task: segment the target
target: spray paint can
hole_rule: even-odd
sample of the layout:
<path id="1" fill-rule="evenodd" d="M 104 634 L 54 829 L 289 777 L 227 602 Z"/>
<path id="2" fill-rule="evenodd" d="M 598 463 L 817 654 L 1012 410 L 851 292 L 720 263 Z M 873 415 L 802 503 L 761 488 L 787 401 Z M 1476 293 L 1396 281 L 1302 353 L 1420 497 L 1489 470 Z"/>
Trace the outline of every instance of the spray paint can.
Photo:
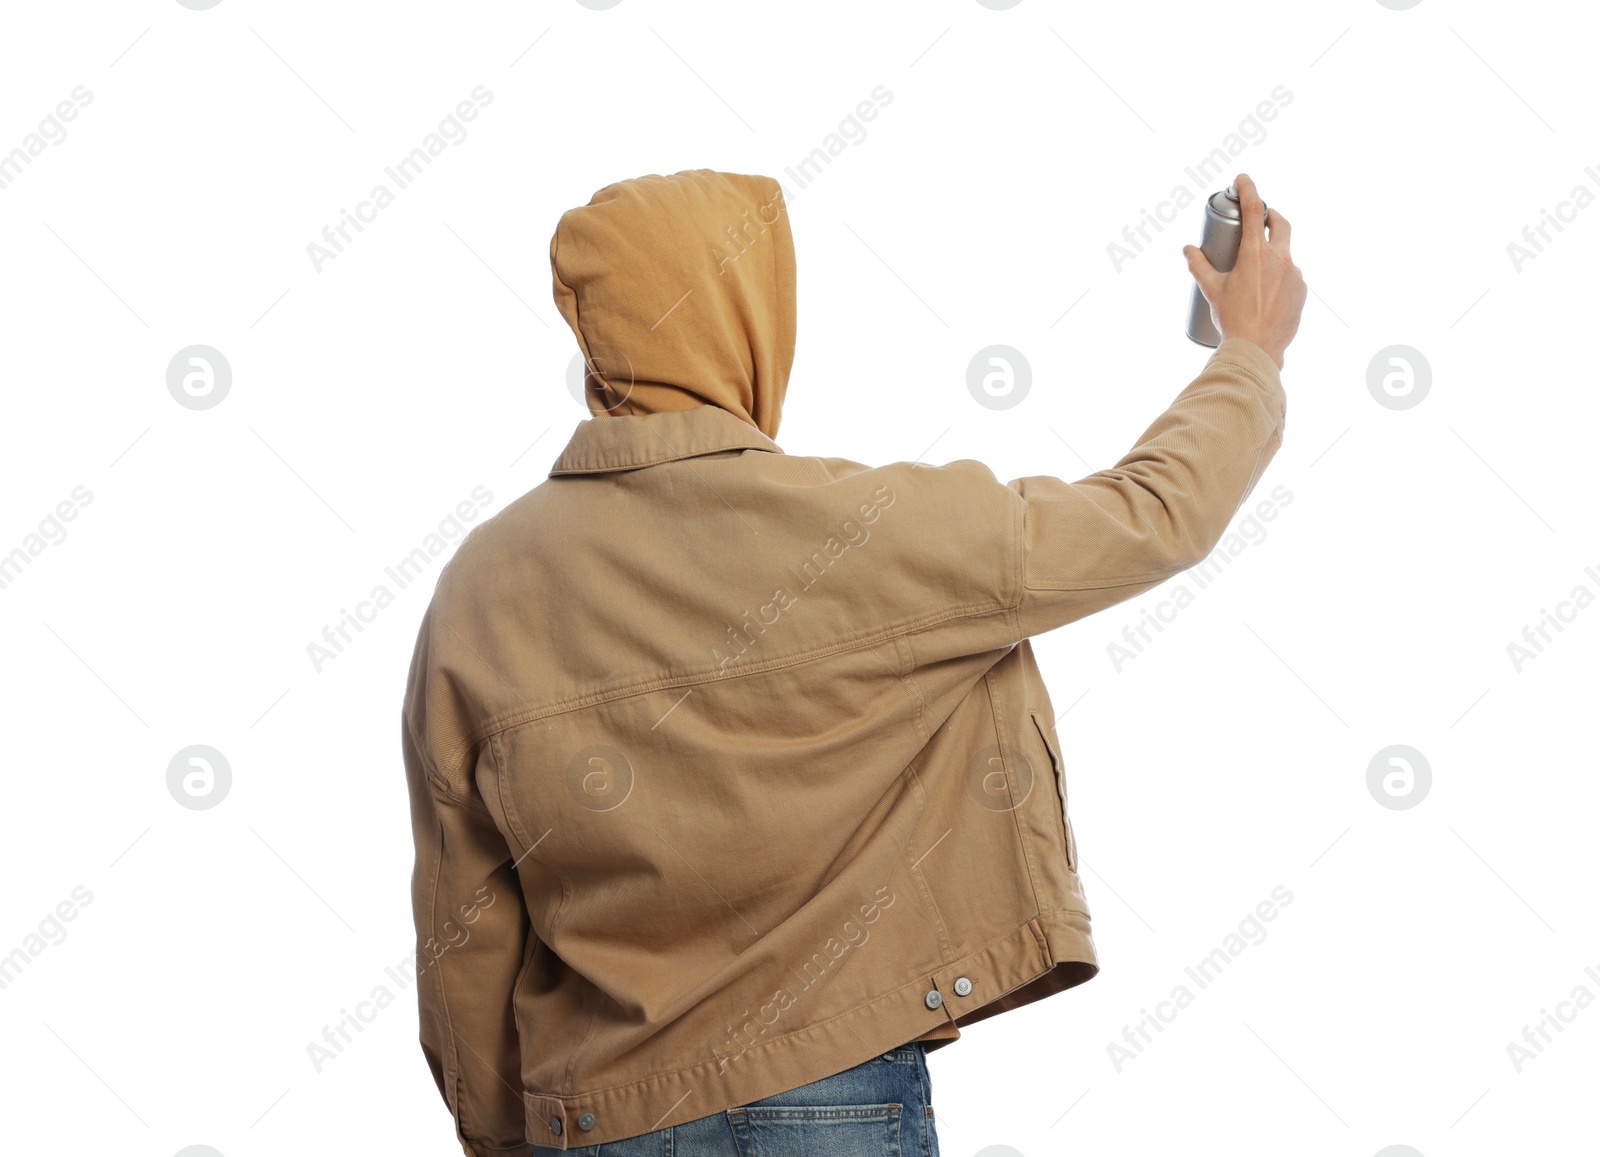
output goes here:
<path id="1" fill-rule="evenodd" d="M 1226 272 L 1233 269 L 1240 247 L 1242 210 L 1235 186 L 1231 183 L 1226 189 L 1212 194 L 1206 204 L 1204 223 L 1199 247 L 1216 270 Z M 1197 282 L 1193 289 L 1187 335 L 1193 342 L 1216 349 L 1222 338 L 1212 322 L 1209 305 Z M 1263 205 L 1263 221 L 1266 210 Z"/>

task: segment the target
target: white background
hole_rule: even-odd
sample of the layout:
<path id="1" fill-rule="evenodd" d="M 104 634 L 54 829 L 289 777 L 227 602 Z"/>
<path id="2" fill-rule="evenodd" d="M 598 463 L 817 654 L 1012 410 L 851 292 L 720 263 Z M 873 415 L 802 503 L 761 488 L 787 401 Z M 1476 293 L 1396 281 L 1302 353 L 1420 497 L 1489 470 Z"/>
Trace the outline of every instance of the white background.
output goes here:
<path id="1" fill-rule="evenodd" d="M 1119 672 L 1106 647 L 1189 578 L 1035 641 L 1055 698 L 1103 973 L 1084 987 L 978 1026 L 930 1060 L 944 1154 L 1369 1154 L 1403 1143 L 1426 1155 L 1593 1152 L 1600 1006 L 1586 1008 L 1519 1072 L 1506 1047 L 1580 985 L 1600 998 L 1600 927 L 1594 902 L 1596 609 L 1588 607 L 1518 672 L 1506 647 L 1580 585 L 1600 595 L 1593 480 L 1595 267 L 1600 208 L 1584 207 L 1519 272 L 1506 247 L 1581 184 L 1600 194 L 1591 13 L 1574 4 L 1066 4 L 648 3 L 325 4 L 224 0 L 212 10 L 127 1 L 8 7 L 0 34 L 0 153 L 18 146 L 80 84 L 93 98 L 0 192 L 6 376 L 0 554 L 20 547 L 80 485 L 93 499 L 0 593 L 8 765 L 0 951 L 26 957 L 0 993 L 0 1109 L 7 1151 L 166 1157 L 197 1143 L 226 1154 L 450 1154 L 452 1129 L 416 1042 L 415 994 L 392 979 L 410 950 L 410 836 L 399 746 L 400 692 L 432 577 L 409 588 L 320 673 L 306 648 L 480 484 L 497 510 L 541 480 L 583 413 L 565 387 L 576 344 L 551 303 L 547 246 L 558 215 L 621 177 L 701 167 L 775 175 L 788 187 L 800 267 L 799 346 L 779 441 L 787 452 L 883 461 L 981 458 L 1000 476 L 1079 476 L 1114 463 L 1206 359 L 1182 334 L 1202 194 L 1183 171 L 1226 141 L 1278 85 L 1293 96 L 1235 162 L 1288 217 L 1312 295 L 1286 362 L 1287 434 L 1256 492 L 1293 495 L 1258 540 Z M 492 96 L 468 131 L 320 272 L 307 248 L 481 84 Z M 1281 884 L 1294 900 L 1120 1072 L 1108 1049 Z M 983 409 L 965 388 L 968 359 L 998 342 L 1027 356 L 1034 386 L 1017 408 Z M 233 386 L 215 409 L 180 407 L 165 385 L 172 355 L 199 342 L 226 355 Z M 224 753 L 233 786 L 214 809 L 182 808 L 167 791 L 167 762 L 192 743 Z M 1391 743 L 1424 753 L 1433 785 L 1418 807 L 1384 808 L 1367 789 L 1368 761 Z M 1390 410 L 1367 390 L 1368 362 L 1393 343 L 1420 350 L 1433 374 L 1421 404 Z M 786 174 L 881 84 L 893 95 L 868 130 L 802 190 Z M 397 999 L 319 1073 L 306 1047 L 379 984 Z M 1119 271 L 1106 247 L 1180 185 L 1197 199 Z"/>

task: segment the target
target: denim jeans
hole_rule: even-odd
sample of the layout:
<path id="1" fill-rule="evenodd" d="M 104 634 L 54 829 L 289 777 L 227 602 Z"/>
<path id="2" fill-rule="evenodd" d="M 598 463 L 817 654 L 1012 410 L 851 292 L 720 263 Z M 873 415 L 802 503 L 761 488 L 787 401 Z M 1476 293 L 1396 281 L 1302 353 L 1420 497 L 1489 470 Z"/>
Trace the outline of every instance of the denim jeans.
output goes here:
<path id="1" fill-rule="evenodd" d="M 931 1102 L 931 1084 L 922 1043 L 913 1041 L 847 1070 L 779 1094 L 646 1134 L 606 1144 L 568 1148 L 567 1157 L 828 1157 L 940 1157 Z M 535 1157 L 558 1157 L 564 1151 L 535 1145 Z"/>

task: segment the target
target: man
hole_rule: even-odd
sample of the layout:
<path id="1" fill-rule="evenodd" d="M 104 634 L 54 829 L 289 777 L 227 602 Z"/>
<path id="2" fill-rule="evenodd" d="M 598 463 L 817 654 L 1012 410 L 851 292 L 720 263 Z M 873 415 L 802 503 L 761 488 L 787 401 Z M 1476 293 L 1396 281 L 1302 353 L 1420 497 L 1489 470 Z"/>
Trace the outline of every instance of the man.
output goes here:
<path id="1" fill-rule="evenodd" d="M 925 1052 L 957 1040 L 960 1028 L 1082 983 L 1098 972 L 1051 704 L 1027 639 L 1145 592 L 1204 558 L 1280 446 L 1286 401 L 1278 375 L 1306 296 L 1280 213 L 1266 218 L 1253 181 L 1237 177 L 1246 228 L 1236 269 L 1219 275 L 1192 245 L 1184 250 L 1224 338 L 1203 369 L 1116 466 L 1073 483 L 1042 475 L 1001 483 L 978 461 L 872 468 L 844 459 L 787 455 L 775 444 L 796 333 L 795 256 L 780 189 L 771 178 L 699 170 L 620 181 L 563 215 L 550 245 L 555 299 L 589 365 L 589 409 L 544 482 L 471 532 L 442 573 L 419 632 L 404 704 L 402 736 L 417 854 L 413 883 L 423 1049 L 468 1154 L 633 1154 L 937 1154 Z"/>

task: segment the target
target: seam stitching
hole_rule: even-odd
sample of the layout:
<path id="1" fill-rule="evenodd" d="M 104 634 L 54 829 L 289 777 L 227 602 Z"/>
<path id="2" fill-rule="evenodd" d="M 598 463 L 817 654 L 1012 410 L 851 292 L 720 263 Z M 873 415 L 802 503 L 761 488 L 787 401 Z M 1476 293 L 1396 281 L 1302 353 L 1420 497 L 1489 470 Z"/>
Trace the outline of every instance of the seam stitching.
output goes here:
<path id="1" fill-rule="evenodd" d="M 1007 608 L 988 603 L 966 605 L 896 626 L 890 626 L 863 638 L 849 639 L 791 656 L 780 656 L 755 663 L 740 665 L 736 671 L 716 670 L 658 677 L 537 707 L 523 708 L 489 720 L 480 727 L 481 733 L 470 734 L 451 758 L 450 768 L 458 768 L 467 751 L 490 736 L 528 722 L 660 690 L 685 686 L 694 687 L 803 664 L 834 655 L 865 648 L 951 620 L 1010 612 Z"/>

